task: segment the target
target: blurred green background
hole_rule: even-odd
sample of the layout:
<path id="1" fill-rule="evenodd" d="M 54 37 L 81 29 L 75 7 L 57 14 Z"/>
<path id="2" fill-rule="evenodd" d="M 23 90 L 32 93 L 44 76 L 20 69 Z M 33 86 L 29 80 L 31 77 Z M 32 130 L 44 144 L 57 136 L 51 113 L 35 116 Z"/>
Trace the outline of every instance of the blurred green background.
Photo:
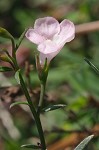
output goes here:
<path id="1" fill-rule="evenodd" d="M 58 55 L 51 63 L 48 79 L 47 85 L 46 98 L 47 103 L 63 103 L 67 105 L 65 109 L 61 110 L 58 110 L 41 115 L 43 121 L 42 121 L 44 128 L 47 132 L 45 134 L 47 144 L 50 145 L 55 142 L 59 140 L 69 136 L 68 132 L 65 131 L 69 130 L 74 131 L 79 130 L 83 131 L 87 133 L 87 135 L 92 134 L 88 131 L 93 130 L 97 125 L 97 133 L 94 139 L 86 149 L 99 150 L 99 137 L 98 139 L 99 131 L 99 89 L 98 85 L 99 81 L 99 76 L 90 67 L 84 60 L 85 56 L 95 65 L 99 68 L 99 30 L 94 32 L 85 33 L 75 37 L 75 38 L 72 42 L 68 43 Z M 99 20 L 99 1 L 97 0 L 57 0 L 56 1 L 52 0 L 48 1 L 49 0 L 0 0 L 0 26 L 7 29 L 17 40 L 26 27 L 33 26 L 36 19 L 41 17 L 48 16 L 52 16 L 59 20 L 60 23 L 64 18 L 69 19 L 74 22 L 75 25 Z M 33 122 L 28 108 L 18 107 L 9 110 L 9 105 L 16 97 L 21 98 L 18 95 L 9 100 L 6 97 L 3 102 L 1 100 L 0 113 L 0 150 L 20 150 L 20 145 L 27 143 L 33 143 L 38 141 L 38 134 L 34 122 Z M 39 82 L 35 68 L 34 51 L 36 47 L 31 43 L 25 39 L 22 43 L 22 48 L 19 49 L 19 56 L 18 61 L 24 63 L 24 61 L 28 59 L 29 63 L 33 65 L 34 69 L 31 73 L 31 82 L 33 90 L 37 92 L 36 95 L 37 97 L 39 93 Z M 12 75 L 9 75 L 9 78 L 3 74 L 0 77 L 0 86 L 16 85 Z M 4 46 L 8 48 L 9 42 L 8 40 L 7 43 L 4 39 L 0 38 L 0 49 Z M 73 146 L 69 146 L 70 150 L 72 150 L 75 145 L 71 145 Z M 59 133 L 59 129 L 63 130 L 64 132 Z M 26 50 L 24 53 L 24 48 Z M 1 91 L 1 96 L 2 94 L 2 89 Z"/>

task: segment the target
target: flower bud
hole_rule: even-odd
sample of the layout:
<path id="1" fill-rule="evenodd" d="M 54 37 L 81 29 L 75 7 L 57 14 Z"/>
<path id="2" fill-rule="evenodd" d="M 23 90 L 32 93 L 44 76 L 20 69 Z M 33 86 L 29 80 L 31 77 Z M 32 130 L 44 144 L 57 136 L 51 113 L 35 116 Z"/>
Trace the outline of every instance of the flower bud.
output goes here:
<path id="1" fill-rule="evenodd" d="M 8 39 L 14 39 L 12 35 L 5 29 L 1 27 L 0 28 L 0 37 L 2 37 Z"/>
<path id="2" fill-rule="evenodd" d="M 36 66 L 38 74 L 40 81 L 44 84 L 46 84 L 47 77 L 48 75 L 49 65 L 47 63 L 47 59 L 45 59 L 45 62 L 43 66 L 40 64 L 39 56 L 37 54 L 36 59 Z"/>
<path id="3" fill-rule="evenodd" d="M 12 60 L 5 54 L 0 54 L 0 60 L 7 62 L 10 62 Z"/>

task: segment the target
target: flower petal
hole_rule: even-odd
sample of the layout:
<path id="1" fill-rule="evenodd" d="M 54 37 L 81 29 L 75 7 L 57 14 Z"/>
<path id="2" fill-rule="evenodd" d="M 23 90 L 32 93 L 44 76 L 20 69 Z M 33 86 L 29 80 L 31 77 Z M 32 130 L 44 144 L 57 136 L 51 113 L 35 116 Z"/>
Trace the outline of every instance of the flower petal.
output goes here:
<path id="1" fill-rule="evenodd" d="M 34 43 L 38 45 L 39 44 L 45 40 L 45 38 L 38 33 L 35 29 L 30 28 L 30 30 L 29 28 L 25 35 L 27 39 Z"/>
<path id="2" fill-rule="evenodd" d="M 43 65 L 45 64 L 45 59 L 47 58 L 48 63 L 50 63 L 50 62 L 58 53 L 58 51 L 52 53 L 46 54 L 40 52 L 39 58 L 40 60 L 40 64 Z"/>
<path id="3" fill-rule="evenodd" d="M 58 45 L 62 46 L 67 42 L 69 42 L 74 39 L 75 35 L 75 28 L 74 24 L 70 21 L 65 19 L 66 20 L 63 20 L 60 24 L 60 33 L 59 34 L 54 36 L 53 41 L 55 41 Z"/>
<path id="4" fill-rule="evenodd" d="M 38 49 L 40 52 L 40 63 L 43 64 L 44 64 L 46 57 L 49 63 L 57 54 L 58 54 L 62 47 L 58 47 L 55 43 L 50 40 L 47 40 L 45 41 L 39 45 L 38 44 Z"/>
<path id="5" fill-rule="evenodd" d="M 39 32 L 38 33 L 48 39 L 51 39 L 54 35 L 59 33 L 60 31 L 60 27 L 59 23 L 55 18 L 51 17 L 43 17 L 45 18 L 40 18 L 35 21 L 34 28 L 35 29 Z"/>
<path id="6" fill-rule="evenodd" d="M 52 52 L 58 51 L 59 48 L 58 47 L 56 44 L 55 42 L 54 44 L 54 42 L 50 40 L 47 40 L 38 45 L 38 51 L 42 52 L 42 53 L 47 54 L 54 53 Z"/>

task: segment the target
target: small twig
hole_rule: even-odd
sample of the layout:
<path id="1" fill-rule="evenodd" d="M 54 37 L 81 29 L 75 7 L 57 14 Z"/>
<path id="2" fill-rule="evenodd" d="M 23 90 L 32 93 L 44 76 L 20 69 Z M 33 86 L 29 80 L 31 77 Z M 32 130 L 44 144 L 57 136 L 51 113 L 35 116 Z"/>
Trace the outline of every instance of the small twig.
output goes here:
<path id="1" fill-rule="evenodd" d="M 95 21 L 93 22 L 85 23 L 77 25 L 76 26 L 76 34 L 78 35 L 87 33 L 92 32 L 99 30 L 99 21 Z"/>

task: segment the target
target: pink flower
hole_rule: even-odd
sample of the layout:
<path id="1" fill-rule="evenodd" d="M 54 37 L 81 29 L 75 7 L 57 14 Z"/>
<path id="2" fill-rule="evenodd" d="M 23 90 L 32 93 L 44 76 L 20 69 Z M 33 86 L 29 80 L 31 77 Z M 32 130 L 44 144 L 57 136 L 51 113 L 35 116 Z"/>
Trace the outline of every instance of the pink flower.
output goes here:
<path id="1" fill-rule="evenodd" d="M 75 35 L 75 28 L 74 24 L 70 21 L 65 19 L 59 24 L 59 23 L 55 18 L 51 17 L 43 17 L 45 18 L 40 18 L 35 21 L 34 28 L 29 28 L 27 32 L 26 33 L 26 38 L 32 42 L 36 44 L 37 44 L 38 47 L 37 48 L 40 53 L 40 63 L 43 64 L 44 64 L 46 57 L 49 63 L 57 54 L 58 54 L 65 44 L 65 43 L 69 42 L 74 39 Z"/>

